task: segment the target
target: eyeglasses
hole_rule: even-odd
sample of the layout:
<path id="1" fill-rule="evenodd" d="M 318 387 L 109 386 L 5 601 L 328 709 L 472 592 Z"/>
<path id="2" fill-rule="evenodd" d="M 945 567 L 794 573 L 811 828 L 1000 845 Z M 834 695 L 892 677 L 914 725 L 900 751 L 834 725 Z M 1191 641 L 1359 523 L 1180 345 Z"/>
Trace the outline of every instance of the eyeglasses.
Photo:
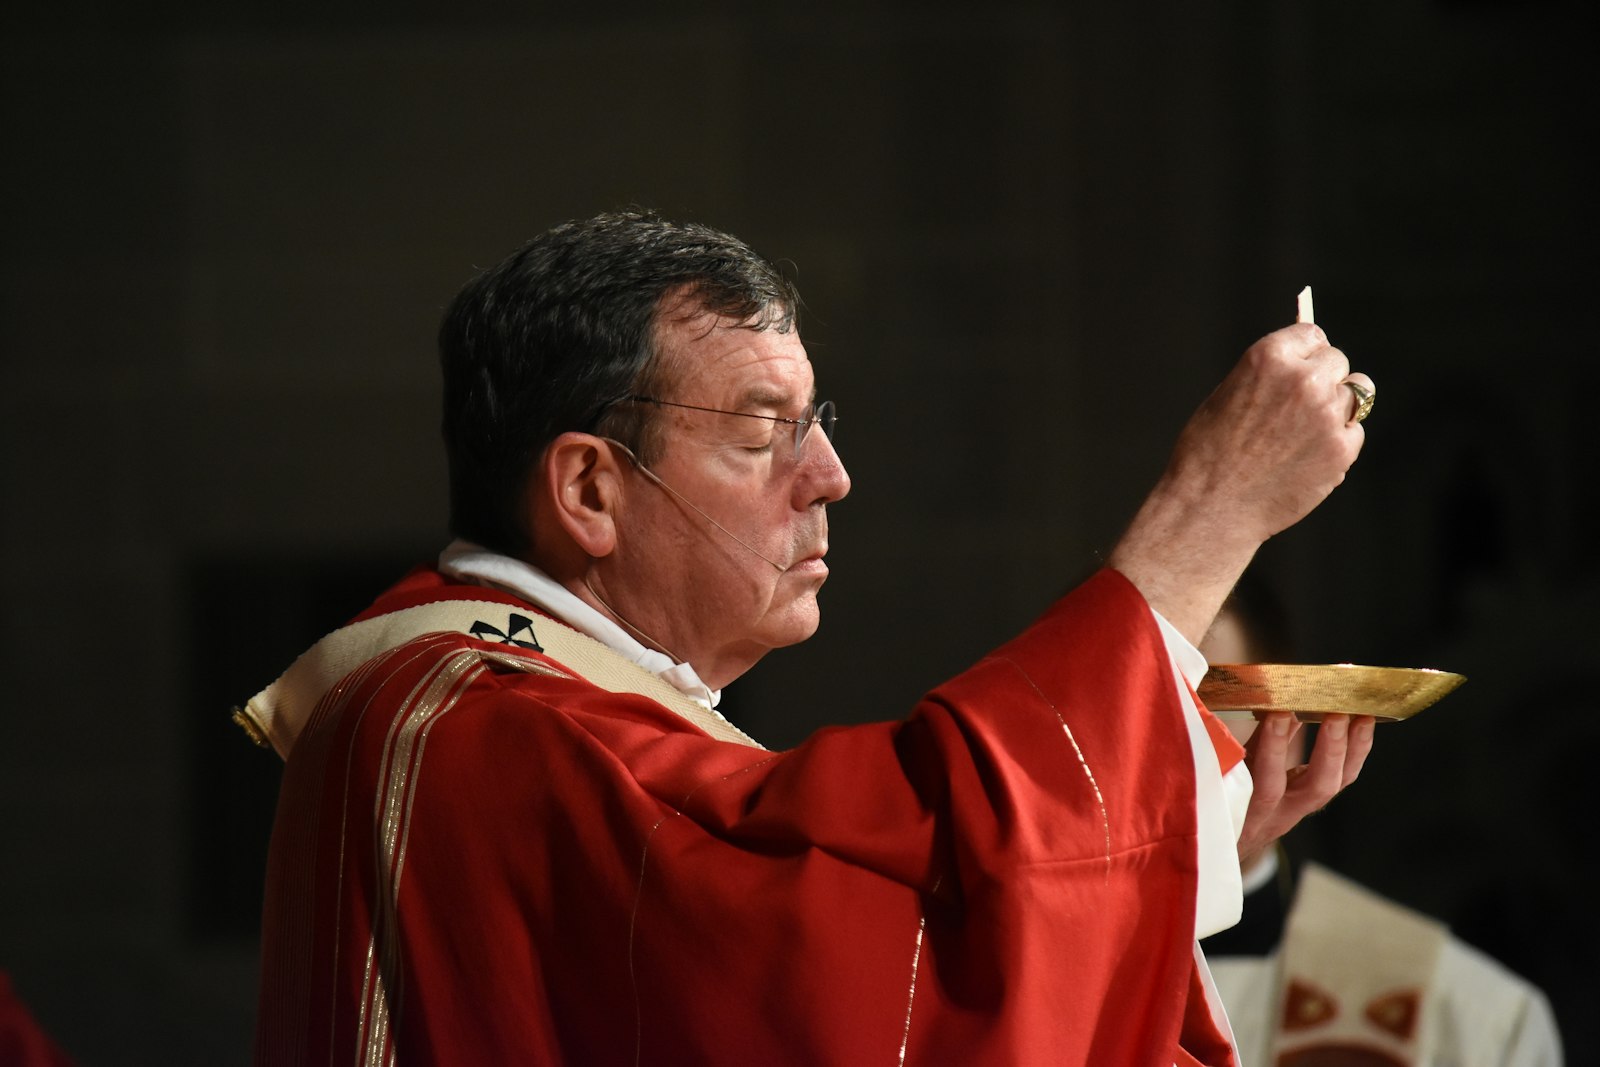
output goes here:
<path id="1" fill-rule="evenodd" d="M 799 419 L 725 410 L 667 401 L 647 396 L 635 395 L 621 398 L 618 402 L 644 403 L 749 418 L 763 419 L 792 427 L 794 458 L 799 459 L 803 446 L 812 426 L 820 426 L 825 436 L 831 441 L 837 419 L 835 405 L 832 401 L 813 402 L 807 406 Z"/>

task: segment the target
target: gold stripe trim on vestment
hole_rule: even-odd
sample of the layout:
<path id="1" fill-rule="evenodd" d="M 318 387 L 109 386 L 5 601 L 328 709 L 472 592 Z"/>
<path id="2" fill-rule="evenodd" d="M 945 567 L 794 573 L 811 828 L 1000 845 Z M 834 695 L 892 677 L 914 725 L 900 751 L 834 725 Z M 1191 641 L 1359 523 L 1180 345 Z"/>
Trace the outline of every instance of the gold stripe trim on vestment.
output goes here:
<path id="1" fill-rule="evenodd" d="M 393 1060 L 390 1033 L 403 993 L 398 922 L 400 884 L 407 853 L 412 808 L 429 730 L 455 705 L 461 693 L 486 667 L 476 650 L 456 650 L 439 661 L 410 694 L 390 726 L 380 766 L 380 789 L 375 801 L 377 829 L 375 862 L 380 891 L 376 896 L 378 912 L 370 937 L 364 981 L 358 1044 L 358 1063 L 363 1067 L 381 1067 Z"/>

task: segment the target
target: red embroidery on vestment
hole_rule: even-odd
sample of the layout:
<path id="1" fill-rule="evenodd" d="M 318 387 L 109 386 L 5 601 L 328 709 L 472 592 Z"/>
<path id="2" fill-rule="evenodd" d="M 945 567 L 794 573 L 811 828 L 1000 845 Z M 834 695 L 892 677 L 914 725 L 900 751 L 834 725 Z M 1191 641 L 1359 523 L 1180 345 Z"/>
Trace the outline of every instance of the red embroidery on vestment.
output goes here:
<path id="1" fill-rule="evenodd" d="M 1331 994 L 1307 982 L 1297 979 L 1291 979 L 1288 984 L 1284 1005 L 1283 1030 L 1290 1031 L 1305 1029 L 1328 1022 L 1338 1014 L 1337 1001 Z"/>
<path id="2" fill-rule="evenodd" d="M 1354 1044 L 1319 1044 L 1280 1054 L 1276 1067 L 1407 1067 L 1406 1063 L 1381 1050 Z"/>
<path id="3" fill-rule="evenodd" d="M 1416 990 L 1403 990 L 1386 994 L 1371 1001 L 1365 1009 L 1365 1016 L 1376 1027 L 1406 1041 L 1413 1040 L 1420 1011 L 1421 993 Z"/>

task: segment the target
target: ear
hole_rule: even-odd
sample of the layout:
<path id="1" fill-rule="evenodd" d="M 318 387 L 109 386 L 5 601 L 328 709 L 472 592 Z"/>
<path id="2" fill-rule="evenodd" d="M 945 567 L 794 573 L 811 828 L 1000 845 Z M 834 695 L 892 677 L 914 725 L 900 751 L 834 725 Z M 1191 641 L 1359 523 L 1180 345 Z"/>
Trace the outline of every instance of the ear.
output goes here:
<path id="1" fill-rule="evenodd" d="M 542 535 L 560 530 L 564 540 L 591 559 L 609 556 L 617 545 L 616 509 L 620 500 L 623 472 L 619 464 L 627 462 L 604 440 L 588 433 L 566 432 L 545 447 L 535 481 L 533 508 L 535 528 Z"/>

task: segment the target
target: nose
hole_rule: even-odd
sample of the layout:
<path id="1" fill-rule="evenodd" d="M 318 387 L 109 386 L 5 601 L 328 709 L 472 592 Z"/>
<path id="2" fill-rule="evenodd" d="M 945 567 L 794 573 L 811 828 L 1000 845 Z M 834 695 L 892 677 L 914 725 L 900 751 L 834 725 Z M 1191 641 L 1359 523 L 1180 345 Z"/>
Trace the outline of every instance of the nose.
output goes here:
<path id="1" fill-rule="evenodd" d="M 802 442 L 795 483 L 795 505 L 802 508 L 807 506 L 829 504 L 844 498 L 851 489 L 851 480 L 829 436 L 819 430 L 812 430 Z"/>

